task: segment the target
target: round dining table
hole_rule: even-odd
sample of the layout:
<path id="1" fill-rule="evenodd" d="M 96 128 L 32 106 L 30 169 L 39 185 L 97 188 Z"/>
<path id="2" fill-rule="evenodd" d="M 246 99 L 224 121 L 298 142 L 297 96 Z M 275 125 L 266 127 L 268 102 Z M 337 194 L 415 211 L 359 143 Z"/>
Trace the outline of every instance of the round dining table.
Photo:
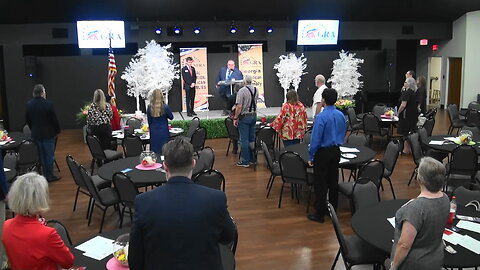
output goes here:
<path id="1" fill-rule="evenodd" d="M 98 174 L 101 178 L 106 180 L 111 181 L 114 174 L 122 171 L 129 176 L 133 183 L 134 183 L 138 186 L 145 186 L 160 185 L 166 182 L 167 180 L 165 172 L 162 165 L 161 168 L 150 170 L 144 170 L 138 169 L 135 167 L 141 163 L 139 157 L 129 157 L 123 159 L 115 160 L 111 162 L 105 164 L 98 169 Z M 207 169 L 208 165 L 202 160 L 197 160 L 195 168 L 193 170 L 193 175 Z"/>
<path id="2" fill-rule="evenodd" d="M 12 140 L 8 142 L 0 142 L 0 149 L 5 151 L 8 150 L 13 150 L 17 149 L 24 140 L 30 140 L 31 138 L 30 136 L 25 134 L 21 132 L 12 132 L 7 135 L 12 139 Z"/>
<path id="3" fill-rule="evenodd" d="M 386 253 L 390 254 L 393 244 L 394 232 L 394 228 L 387 219 L 394 217 L 399 208 L 410 200 L 405 199 L 399 200 L 390 200 L 382 201 L 372 206 L 361 209 L 354 214 L 351 222 L 353 231 L 363 240 Z M 456 254 L 451 254 L 446 251 L 444 253 L 444 267 L 461 268 L 473 267 L 480 266 L 480 256 L 465 248 L 459 245 L 452 245 L 457 252 Z M 479 212 L 474 213 L 474 210 L 463 207 L 459 207 L 456 214 L 471 216 L 480 216 Z M 480 241 L 480 233 L 476 233 L 468 230 L 462 230 L 460 234 L 466 234 Z"/>
<path id="4" fill-rule="evenodd" d="M 107 263 L 113 256 L 113 242 L 112 245 L 112 254 L 101 260 L 97 260 L 90 257 L 84 255 L 84 252 L 73 247 L 69 248 L 75 257 L 74 265 L 79 267 L 83 266 L 88 270 L 104 270 L 102 269 L 112 270 L 106 268 Z M 219 249 L 223 267 L 224 270 L 235 270 L 235 258 L 233 253 L 229 247 L 225 245 L 219 244 Z M 75 245 L 75 247 L 99 235 L 109 239 L 115 240 L 119 236 L 126 233 L 129 233 L 130 229 L 128 228 L 124 228 L 109 232 L 105 232 L 100 234 L 95 235 L 90 238 Z"/>
<path id="5" fill-rule="evenodd" d="M 428 143 L 428 147 L 432 149 L 444 152 L 451 153 L 460 145 L 450 140 L 444 138 L 455 137 L 457 136 L 449 135 L 435 135 L 430 137 L 429 136 L 429 140 L 425 143 Z M 480 155 L 480 138 L 478 137 L 474 137 L 473 140 L 476 144 L 472 145 L 475 150 L 477 151 L 478 155 Z M 444 143 L 440 144 L 432 144 L 432 140 L 434 142 L 438 142 L 442 141 Z"/>
<path id="6" fill-rule="evenodd" d="M 340 169 L 345 166 L 360 165 L 366 163 L 374 158 L 376 153 L 371 148 L 364 146 L 351 145 L 347 144 L 344 144 L 340 147 L 353 148 L 358 149 L 358 152 L 351 152 L 356 156 L 353 158 L 348 158 L 350 159 L 345 158 L 345 153 L 342 152 L 341 162 L 339 165 Z M 309 158 L 308 148 L 308 144 L 304 143 L 301 143 L 292 145 L 283 148 L 283 152 L 290 151 L 294 152 L 300 155 L 305 162 L 308 162 Z"/>

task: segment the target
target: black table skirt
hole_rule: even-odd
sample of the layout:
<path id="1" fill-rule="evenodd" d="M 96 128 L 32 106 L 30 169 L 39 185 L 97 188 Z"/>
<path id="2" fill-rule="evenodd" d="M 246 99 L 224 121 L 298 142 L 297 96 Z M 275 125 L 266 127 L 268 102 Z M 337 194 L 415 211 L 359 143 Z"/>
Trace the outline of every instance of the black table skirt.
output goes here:
<path id="1" fill-rule="evenodd" d="M 71 252 L 74 254 L 75 258 L 74 266 L 85 266 L 87 270 L 101 270 L 106 269 L 106 264 L 113 256 L 113 254 L 108 256 L 102 260 L 97 260 L 83 255 L 83 252 L 75 248 L 71 248 Z M 224 270 L 235 270 L 235 259 L 233 253 L 227 246 L 219 244 L 220 253 Z M 100 235 L 107 238 L 115 240 L 119 236 L 126 233 L 130 233 L 130 228 L 125 228 L 113 231 L 101 233 Z M 77 246 L 89 240 L 89 239 L 86 240 L 74 245 Z M 96 236 L 97 235 L 90 237 L 90 239 Z"/>
<path id="2" fill-rule="evenodd" d="M 431 140 L 436 141 L 447 141 L 443 138 L 448 137 L 457 137 L 454 135 L 434 135 L 436 136 L 431 136 L 427 142 L 424 143 L 428 143 L 428 147 L 432 149 L 444 152 L 451 153 L 452 153 L 454 149 L 456 149 L 459 145 L 453 142 L 448 142 L 447 144 L 439 145 L 435 145 L 429 144 Z M 480 138 L 473 138 L 473 139 L 476 143 L 477 144 L 473 145 L 474 149 L 476 149 L 478 155 L 480 155 Z"/>
<path id="3" fill-rule="evenodd" d="M 351 222 L 353 230 L 360 238 L 383 251 L 386 253 L 390 254 L 393 245 L 394 229 L 392 225 L 387 220 L 387 218 L 394 217 L 397 210 L 409 200 L 389 200 L 387 201 L 382 201 L 376 205 L 356 212 L 352 218 Z M 451 245 L 457 252 L 457 254 L 450 254 L 445 251 L 444 256 L 444 266 L 457 268 L 474 267 L 480 265 L 480 256 L 458 245 Z M 475 214 L 464 208 L 459 207 L 457 213 L 465 215 L 475 216 Z M 480 239 L 480 234 L 465 230 L 462 230 L 461 234 L 468 234 L 476 239 Z"/>
<path id="4" fill-rule="evenodd" d="M 347 147 L 356 148 L 361 152 L 354 153 L 358 157 L 348 160 L 350 161 L 339 164 L 339 168 L 355 165 L 360 165 L 365 163 L 371 160 L 375 157 L 375 151 L 365 146 L 354 146 L 345 144 L 341 146 Z M 300 155 L 305 162 L 309 161 L 308 145 L 304 143 L 301 143 L 288 146 L 283 149 L 283 152 L 287 151 L 291 151 L 296 153 Z"/>

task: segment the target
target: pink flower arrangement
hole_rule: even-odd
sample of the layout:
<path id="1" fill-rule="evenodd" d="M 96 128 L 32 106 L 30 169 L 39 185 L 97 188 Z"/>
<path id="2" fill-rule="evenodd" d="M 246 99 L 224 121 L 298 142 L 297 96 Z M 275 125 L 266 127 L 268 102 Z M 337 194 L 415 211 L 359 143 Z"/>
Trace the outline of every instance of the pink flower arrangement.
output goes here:
<path id="1" fill-rule="evenodd" d="M 339 99 L 335 104 L 335 106 L 336 108 L 341 110 L 353 107 L 355 107 L 355 103 L 353 101 L 346 99 Z"/>

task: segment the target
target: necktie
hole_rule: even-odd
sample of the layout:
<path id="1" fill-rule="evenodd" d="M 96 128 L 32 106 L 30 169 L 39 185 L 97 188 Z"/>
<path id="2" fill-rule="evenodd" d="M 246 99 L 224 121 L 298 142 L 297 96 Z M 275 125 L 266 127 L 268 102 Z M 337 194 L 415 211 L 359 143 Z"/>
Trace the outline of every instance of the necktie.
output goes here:
<path id="1" fill-rule="evenodd" d="M 188 67 L 189 72 L 192 77 L 192 71 L 191 67 Z"/>
<path id="2" fill-rule="evenodd" d="M 233 70 L 229 70 L 227 78 L 227 80 L 230 80 L 231 79 L 232 71 Z"/>

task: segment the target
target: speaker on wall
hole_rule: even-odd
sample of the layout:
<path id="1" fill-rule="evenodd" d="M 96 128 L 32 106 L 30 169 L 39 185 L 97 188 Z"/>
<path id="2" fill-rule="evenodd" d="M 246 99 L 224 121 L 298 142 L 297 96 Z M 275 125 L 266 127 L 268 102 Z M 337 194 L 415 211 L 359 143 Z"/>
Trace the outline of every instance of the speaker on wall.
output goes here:
<path id="1" fill-rule="evenodd" d="M 26 56 L 24 57 L 25 63 L 25 72 L 26 76 L 33 77 L 36 75 L 36 57 L 34 56 Z"/>

